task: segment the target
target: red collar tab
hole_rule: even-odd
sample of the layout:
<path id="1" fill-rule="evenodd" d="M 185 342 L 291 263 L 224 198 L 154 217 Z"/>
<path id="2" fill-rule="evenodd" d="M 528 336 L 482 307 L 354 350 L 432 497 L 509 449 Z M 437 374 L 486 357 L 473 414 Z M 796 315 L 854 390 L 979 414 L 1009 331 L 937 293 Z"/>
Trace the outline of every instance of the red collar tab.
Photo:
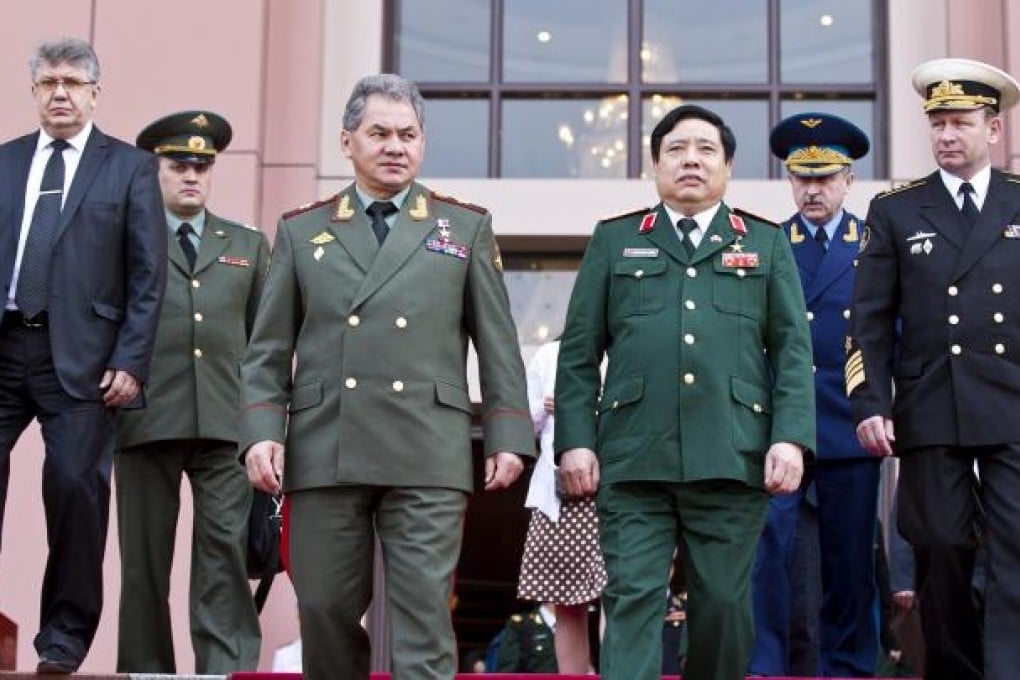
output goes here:
<path id="1" fill-rule="evenodd" d="M 638 234 L 646 234 L 654 229 L 654 224 L 657 218 L 657 212 L 651 212 L 644 216 L 639 227 Z"/>
<path id="2" fill-rule="evenodd" d="M 729 220 L 732 228 L 737 235 L 741 237 L 746 236 L 747 232 L 747 228 L 741 216 L 731 213 L 729 215 Z"/>

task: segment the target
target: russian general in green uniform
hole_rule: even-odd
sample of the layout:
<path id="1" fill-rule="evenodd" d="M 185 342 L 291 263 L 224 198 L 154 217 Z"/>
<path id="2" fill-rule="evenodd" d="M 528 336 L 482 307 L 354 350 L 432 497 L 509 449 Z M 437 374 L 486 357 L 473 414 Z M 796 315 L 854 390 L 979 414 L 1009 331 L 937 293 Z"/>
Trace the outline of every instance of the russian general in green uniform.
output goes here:
<path id="1" fill-rule="evenodd" d="M 534 455 L 534 437 L 526 397 L 525 375 L 489 216 L 487 211 L 439 196 L 414 181 L 424 148 L 423 103 L 415 86 L 401 77 L 386 75 L 363 78 L 355 87 L 345 111 L 340 145 L 354 166 L 355 182 L 327 201 L 287 214 L 280 223 L 265 293 L 242 370 L 245 460 L 252 483 L 266 491 L 286 490 L 291 503 L 289 543 L 291 574 L 298 600 L 306 680 L 368 679 L 370 643 L 359 621 L 372 599 L 373 549 L 378 536 L 384 560 L 394 680 L 452 678 L 456 671 L 456 652 L 449 608 L 453 572 L 460 550 L 463 516 L 473 484 L 471 442 L 472 409 L 466 368 L 469 339 L 477 351 L 482 395 L 486 489 L 502 488 L 516 479 L 523 465 L 519 454 Z"/>
<path id="2" fill-rule="evenodd" d="M 214 215 L 205 208 L 216 154 L 228 145 L 232 130 L 224 119 L 210 112 L 191 111 L 170 115 L 149 125 L 139 136 L 136 144 L 159 155 L 159 177 L 166 212 L 169 264 L 145 408 L 119 414 L 115 462 L 118 521 L 122 569 L 117 670 L 121 672 L 172 673 L 176 670 L 168 599 L 182 475 L 187 474 L 192 492 L 194 516 L 190 592 L 191 633 L 197 673 L 220 674 L 257 668 L 261 635 L 244 563 L 251 490 L 237 456 L 239 408 L 239 367 L 254 321 L 269 258 L 267 239 L 260 232 Z"/>
<path id="3" fill-rule="evenodd" d="M 756 543 L 764 522 L 769 492 L 791 493 L 801 482 L 804 452 L 815 449 L 815 424 L 810 335 L 800 282 L 787 238 L 774 226 L 722 203 L 735 148 L 733 134 L 717 115 L 697 106 L 681 106 L 669 113 L 657 126 L 651 137 L 659 206 L 601 222 L 595 230 L 575 282 L 562 339 L 556 382 L 556 445 L 565 490 L 578 495 L 597 492 L 601 541 L 610 582 L 602 595 L 608 623 L 599 666 L 603 679 L 648 680 L 661 677 L 663 593 L 673 550 L 679 539 L 688 586 L 689 655 L 684 676 L 689 680 L 734 680 L 744 677 L 753 636 L 749 585 Z M 604 388 L 600 388 L 599 366 L 605 354 L 609 359 Z"/>

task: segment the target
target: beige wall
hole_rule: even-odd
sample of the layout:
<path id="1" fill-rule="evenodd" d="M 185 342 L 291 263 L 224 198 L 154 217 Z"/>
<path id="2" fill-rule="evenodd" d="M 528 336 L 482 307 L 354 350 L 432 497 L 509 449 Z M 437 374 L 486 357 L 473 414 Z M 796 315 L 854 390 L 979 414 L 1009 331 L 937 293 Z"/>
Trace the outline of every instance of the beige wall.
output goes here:
<path id="1" fill-rule="evenodd" d="M 211 108 L 225 115 L 234 124 L 234 141 L 217 166 L 211 207 L 223 215 L 259 225 L 271 235 L 281 211 L 330 194 L 349 180 L 351 169 L 337 151 L 340 114 L 351 86 L 359 76 L 379 70 L 382 58 L 382 1 L 378 0 L 62 0 L 58 3 L 8 3 L 0 30 L 0 77 L 10 97 L 0 114 L 0 139 L 29 132 L 36 125 L 26 64 L 31 48 L 41 40 L 66 34 L 92 39 L 104 66 L 103 88 L 96 122 L 107 132 L 131 141 L 143 125 L 159 115 L 191 107 Z M 889 145 L 891 176 L 900 181 L 930 172 L 932 166 L 923 117 L 908 74 L 922 60 L 940 56 L 962 56 L 987 60 L 1020 73 L 1020 55 L 1009 46 L 1020 33 L 1020 0 L 982 0 L 980 14 L 971 0 L 889 0 L 890 139 L 873 142 Z M 597 218 L 655 201 L 651 185 L 635 180 L 425 180 L 434 188 L 491 208 L 500 234 L 585 234 Z M 30 643 L 38 617 L 38 596 L 45 556 L 45 530 L 39 493 L 42 447 L 34 426 L 16 446 L 0 562 L 0 609 L 20 623 L 19 668 L 32 669 L 36 660 Z M 113 669 L 119 587 L 116 524 L 112 523 L 106 563 L 106 608 L 95 646 L 83 670 L 102 671 Z M 190 514 L 184 502 L 171 595 L 180 672 L 194 669 L 187 629 L 187 585 Z M 730 185 L 729 202 L 779 221 L 794 211 L 786 181 L 739 181 Z M 274 588 L 265 616 L 264 668 L 273 648 L 291 639 L 297 631 L 290 585 L 282 578 Z M 851 191 L 850 209 L 863 215 L 871 196 L 890 182 L 860 182 Z M 1020 134 L 1010 133 L 998 157 L 1020 170 Z"/>

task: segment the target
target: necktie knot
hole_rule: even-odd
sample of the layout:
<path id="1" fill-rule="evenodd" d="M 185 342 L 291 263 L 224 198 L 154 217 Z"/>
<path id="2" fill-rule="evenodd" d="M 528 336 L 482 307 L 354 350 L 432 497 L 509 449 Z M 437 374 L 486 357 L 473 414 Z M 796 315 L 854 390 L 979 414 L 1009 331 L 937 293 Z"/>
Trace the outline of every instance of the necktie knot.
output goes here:
<path id="1" fill-rule="evenodd" d="M 377 219 L 379 217 L 385 218 L 397 212 L 397 207 L 391 201 L 375 201 L 369 205 L 366 211 L 373 219 Z"/>
<path id="2" fill-rule="evenodd" d="M 817 227 L 814 237 L 816 241 L 824 246 L 826 246 L 829 239 L 827 231 L 821 227 Z"/>
<path id="3" fill-rule="evenodd" d="M 193 233 L 194 229 L 190 223 L 184 222 L 177 228 L 177 233 L 179 237 L 186 237 Z"/>
<path id="4" fill-rule="evenodd" d="M 684 235 L 688 236 L 693 231 L 699 227 L 697 221 L 689 217 L 684 217 L 678 221 L 678 227 Z"/>
<path id="5" fill-rule="evenodd" d="M 961 211 L 964 217 L 970 226 L 973 226 L 977 220 L 979 215 L 979 210 L 973 197 L 975 190 L 973 186 L 970 182 L 963 182 L 960 187 L 959 192 L 963 198 L 961 207 Z"/>
<path id="6" fill-rule="evenodd" d="M 70 145 L 66 140 L 62 139 L 54 139 L 50 144 L 50 146 L 54 152 L 62 153 L 65 149 L 69 147 Z"/>
<path id="7" fill-rule="evenodd" d="M 371 216 L 372 220 L 371 227 L 376 237 L 378 244 L 381 246 L 388 235 L 389 227 L 385 220 L 387 216 L 391 215 L 397 212 L 398 208 L 391 202 L 387 201 L 375 201 L 366 208 L 366 212 Z"/>

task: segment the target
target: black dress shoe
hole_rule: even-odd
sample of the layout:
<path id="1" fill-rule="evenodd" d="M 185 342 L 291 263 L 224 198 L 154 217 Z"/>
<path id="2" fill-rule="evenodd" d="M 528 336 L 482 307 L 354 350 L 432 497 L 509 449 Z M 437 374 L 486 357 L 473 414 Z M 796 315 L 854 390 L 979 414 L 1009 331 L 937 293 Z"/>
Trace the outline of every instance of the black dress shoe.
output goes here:
<path id="1" fill-rule="evenodd" d="M 54 649 L 47 649 L 42 652 L 36 670 L 40 674 L 70 674 L 75 672 L 80 666 L 80 662 L 63 654 L 60 650 Z"/>

